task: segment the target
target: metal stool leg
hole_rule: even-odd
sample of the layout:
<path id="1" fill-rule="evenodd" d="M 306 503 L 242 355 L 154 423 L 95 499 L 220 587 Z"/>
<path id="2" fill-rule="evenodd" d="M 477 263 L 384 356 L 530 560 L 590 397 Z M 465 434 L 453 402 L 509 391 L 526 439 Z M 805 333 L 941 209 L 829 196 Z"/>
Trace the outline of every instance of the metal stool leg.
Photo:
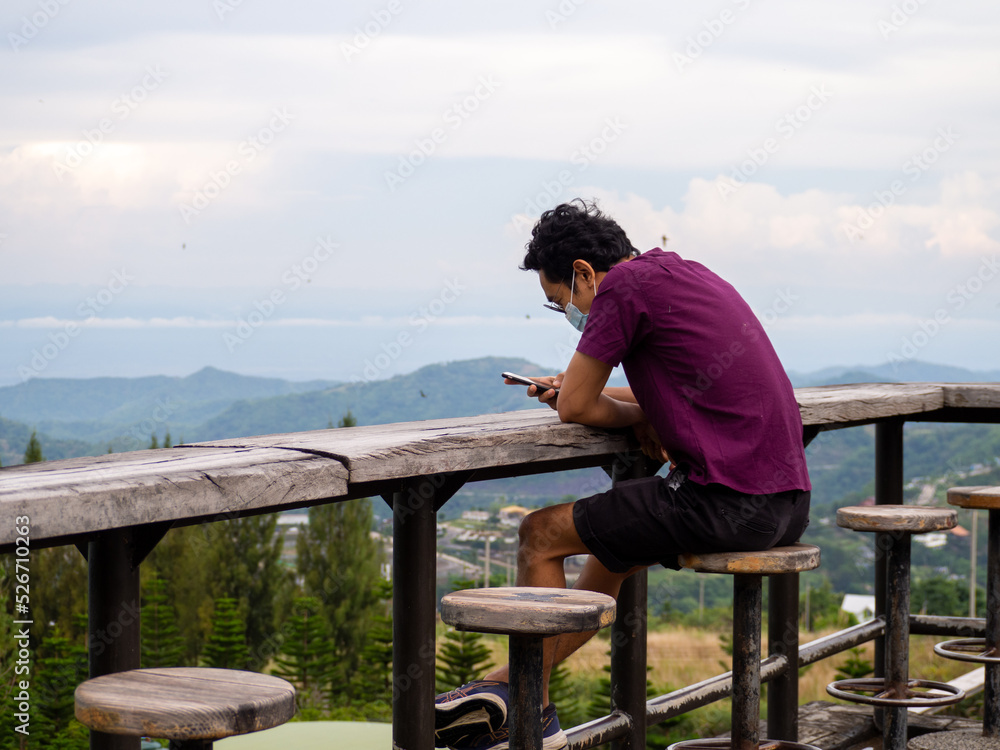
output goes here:
<path id="1" fill-rule="evenodd" d="M 988 536 L 987 587 L 987 600 L 985 646 L 995 655 L 1000 654 L 1000 510 L 993 509 L 989 511 Z M 984 707 L 983 733 L 985 737 L 1000 738 L 1000 664 L 985 664 Z"/>
<path id="2" fill-rule="evenodd" d="M 756 750 L 759 744 L 760 670 L 762 590 L 762 577 L 755 575 L 735 575 L 734 583 L 733 672 L 732 739 L 731 746 L 734 750 Z"/>
<path id="3" fill-rule="evenodd" d="M 908 664 L 909 644 L 910 562 L 911 538 L 910 534 L 886 535 L 893 540 L 886 550 L 886 640 L 885 691 L 893 697 L 902 698 L 907 697 L 909 676 Z M 907 708 L 903 706 L 887 706 L 884 711 L 883 746 L 885 750 L 905 750 L 907 739 Z"/>
<path id="4" fill-rule="evenodd" d="M 535 636 L 509 635 L 510 680 L 509 687 L 510 704 L 509 709 L 510 747 L 526 750 L 542 750 L 542 711 L 543 639 Z"/>

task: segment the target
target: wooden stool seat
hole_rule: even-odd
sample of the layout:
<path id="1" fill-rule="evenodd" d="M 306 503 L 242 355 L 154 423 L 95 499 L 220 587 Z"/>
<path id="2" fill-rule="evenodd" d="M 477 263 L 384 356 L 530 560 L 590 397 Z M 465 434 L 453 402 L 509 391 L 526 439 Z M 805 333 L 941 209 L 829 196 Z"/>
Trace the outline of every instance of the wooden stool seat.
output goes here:
<path id="1" fill-rule="evenodd" d="M 556 588 L 530 587 L 506 587 L 463 590 L 446 594 L 441 601 L 441 616 L 443 621 L 461 630 L 509 635 L 509 702 L 508 706 L 509 746 L 521 750 L 543 750 L 542 722 L 543 644 L 545 637 L 565 633 L 594 631 L 614 623 L 616 612 L 615 598 L 592 591 Z"/>
<path id="2" fill-rule="evenodd" d="M 598 630 L 613 623 L 615 616 L 615 600 L 610 596 L 590 591 L 557 588 L 508 587 L 474 589 L 452 592 L 443 597 L 441 603 L 441 616 L 443 621 L 459 630 L 526 636 L 545 636 Z"/>
<path id="3" fill-rule="evenodd" d="M 917 534 L 947 530 L 956 526 L 958 514 L 952 509 L 893 505 L 888 505 L 846 507 L 838 509 L 836 517 L 839 526 L 857 531 Z"/>
<path id="4" fill-rule="evenodd" d="M 984 487 L 960 487 L 950 488 L 947 493 L 947 500 L 949 504 L 968 509 L 978 509 L 995 510 L 1000 509 L 1000 487 L 982 486 Z"/>
<path id="5" fill-rule="evenodd" d="M 92 678 L 79 685 L 75 692 L 75 715 L 79 721 L 93 730 L 112 734 L 159 737 L 182 742 L 211 740 L 268 729 L 286 722 L 296 713 L 295 688 L 284 679 L 252 672 L 224 669 L 179 667 L 131 670 Z M 205 742 L 194 742 L 198 746 L 205 747 Z"/>
<path id="6" fill-rule="evenodd" d="M 763 551 L 745 551 L 697 554 L 690 553 L 678 556 L 681 567 L 700 572 L 710 573 L 758 575 L 777 575 L 815 569 L 820 565 L 820 548 L 811 545 L 796 544 L 784 547 L 778 547 Z"/>

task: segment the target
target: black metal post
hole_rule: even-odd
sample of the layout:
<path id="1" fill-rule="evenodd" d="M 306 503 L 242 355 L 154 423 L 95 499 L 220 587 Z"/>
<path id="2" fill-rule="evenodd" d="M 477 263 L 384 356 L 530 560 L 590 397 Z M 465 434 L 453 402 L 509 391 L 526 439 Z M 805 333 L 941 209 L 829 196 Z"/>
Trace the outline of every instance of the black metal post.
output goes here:
<path id="1" fill-rule="evenodd" d="M 986 586 L 987 594 L 986 627 L 986 651 L 991 649 L 994 656 L 1000 654 L 1000 509 L 989 509 Z M 1000 738 L 1000 664 L 986 664 L 985 668 L 983 733 L 985 737 Z"/>
<path id="2" fill-rule="evenodd" d="M 88 543 L 88 636 L 89 678 L 140 668 L 140 595 L 139 566 L 133 565 L 134 529 L 126 528 L 105 532 Z M 141 738 L 90 731 L 90 750 L 139 750 Z"/>
<path id="3" fill-rule="evenodd" d="M 909 641 L 910 565 L 911 534 L 898 534 L 886 551 L 887 585 L 885 690 L 889 698 L 903 699 L 907 697 Z M 883 750 L 905 750 L 907 742 L 907 706 L 894 707 L 884 707 Z"/>
<path id="4" fill-rule="evenodd" d="M 784 655 L 788 660 L 788 668 L 783 674 L 768 684 L 767 725 L 767 738 L 798 742 L 798 728 L 797 724 L 799 696 L 798 665 L 799 637 L 799 572 L 770 576 L 768 583 L 769 589 L 769 614 L 768 655 Z"/>
<path id="5" fill-rule="evenodd" d="M 611 668 L 611 708 L 629 716 L 629 731 L 612 742 L 613 750 L 644 750 L 646 742 L 647 717 L 646 708 L 647 650 L 647 608 L 648 580 L 647 571 L 642 570 L 623 582 L 616 601 L 616 620 L 612 627 Z M 642 454 L 631 454 L 617 457 L 610 472 L 613 486 L 623 480 L 653 476 L 660 465 L 651 465 Z"/>
<path id="6" fill-rule="evenodd" d="M 762 605 L 762 577 L 758 575 L 740 575 L 734 575 L 733 630 L 733 684 L 731 746 L 732 750 L 757 750 L 759 742 L 761 625 Z"/>
<path id="7" fill-rule="evenodd" d="M 612 627 L 611 666 L 611 708 L 625 713 L 630 719 L 630 729 L 627 735 L 613 743 L 614 750 L 644 750 L 646 739 L 647 620 L 647 595 L 648 591 L 647 570 L 636 573 L 624 582 L 617 598 L 616 620 Z"/>
<path id="8" fill-rule="evenodd" d="M 509 746 L 516 750 L 541 750 L 543 742 L 542 713 L 543 637 L 509 635 L 510 706 L 508 719 L 510 729 Z"/>
<path id="9" fill-rule="evenodd" d="M 393 549 L 393 746 L 399 750 L 431 750 L 434 746 L 435 622 L 436 542 L 436 517 L 433 486 L 428 482 L 414 481 L 393 495 L 394 538 Z"/>
<path id="10" fill-rule="evenodd" d="M 891 419 L 875 423 L 875 496 L 876 504 L 903 504 L 903 419 Z M 878 532 L 875 536 L 875 579 L 874 583 L 875 603 L 875 617 L 884 616 L 886 611 L 886 567 L 884 550 L 892 542 L 883 534 Z M 881 637 L 875 639 L 874 656 L 874 676 L 885 677 L 885 639 Z"/>

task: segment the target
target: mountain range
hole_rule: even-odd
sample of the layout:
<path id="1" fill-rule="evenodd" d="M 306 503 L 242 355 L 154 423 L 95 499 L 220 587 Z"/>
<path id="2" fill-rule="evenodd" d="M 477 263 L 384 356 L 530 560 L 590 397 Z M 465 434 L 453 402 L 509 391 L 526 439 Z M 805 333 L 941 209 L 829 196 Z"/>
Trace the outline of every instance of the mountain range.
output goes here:
<path id="1" fill-rule="evenodd" d="M 87 379 L 35 378 L 16 385 L 0 387 L 0 458 L 5 466 L 20 462 L 30 433 L 37 430 L 47 459 L 149 448 L 153 435 L 161 445 L 168 436 L 173 443 L 325 428 L 337 424 L 349 411 L 360 425 L 483 414 L 539 407 L 518 387 L 503 386 L 499 373 L 508 369 L 528 376 L 550 374 L 539 366 L 520 358 L 491 357 L 430 365 L 407 374 L 370 382 L 294 381 L 246 376 L 207 367 L 186 377 L 96 378 Z M 859 382 L 1000 381 L 1000 372 L 976 372 L 949 366 L 909 361 L 868 367 L 836 367 L 805 374 L 789 373 L 794 386 Z M 625 384 L 620 375 L 615 375 L 617 384 Z"/>

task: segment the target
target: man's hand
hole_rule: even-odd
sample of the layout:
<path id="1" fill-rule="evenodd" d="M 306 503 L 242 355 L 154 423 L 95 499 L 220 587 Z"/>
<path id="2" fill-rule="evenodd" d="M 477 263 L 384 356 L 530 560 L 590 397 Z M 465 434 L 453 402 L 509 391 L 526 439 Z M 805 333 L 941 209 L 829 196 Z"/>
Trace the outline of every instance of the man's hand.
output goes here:
<path id="1" fill-rule="evenodd" d="M 632 425 L 635 434 L 640 444 L 641 449 L 646 456 L 653 460 L 672 464 L 671 459 L 663 447 L 661 441 L 653 428 L 647 421 L 643 420 Z"/>
<path id="2" fill-rule="evenodd" d="M 540 402 L 548 405 L 553 409 L 557 409 L 556 403 L 558 392 L 551 389 L 542 389 L 533 385 L 528 387 L 527 392 L 527 396 L 537 398 Z M 539 377 L 531 376 L 530 379 L 550 386 L 553 388 L 557 388 L 561 387 L 565 372 L 552 376 L 543 376 Z M 517 384 L 516 382 L 509 379 L 505 379 L 505 384 Z"/>

